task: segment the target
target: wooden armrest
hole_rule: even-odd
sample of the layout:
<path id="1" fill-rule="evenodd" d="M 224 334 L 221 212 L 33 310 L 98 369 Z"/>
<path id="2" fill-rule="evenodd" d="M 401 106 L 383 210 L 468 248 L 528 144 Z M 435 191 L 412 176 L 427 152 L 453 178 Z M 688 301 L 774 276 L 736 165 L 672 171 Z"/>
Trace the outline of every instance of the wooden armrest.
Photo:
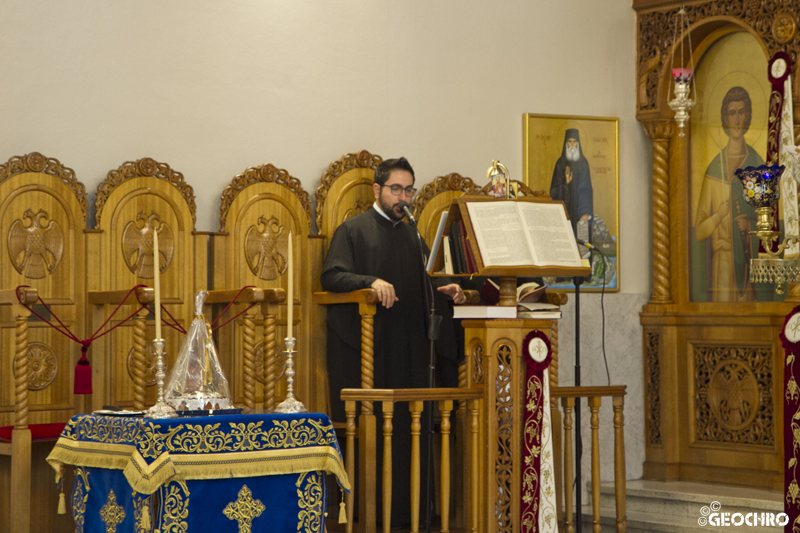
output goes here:
<path id="1" fill-rule="evenodd" d="M 331 304 L 356 303 L 361 304 L 376 305 L 379 301 L 375 289 L 363 289 L 361 290 L 343 293 L 325 292 L 317 292 L 313 293 L 312 301 L 316 304 L 320 304 L 324 305 Z"/>
<path id="2" fill-rule="evenodd" d="M 10 304 L 12 305 L 20 303 L 30 306 L 35 304 L 38 300 L 38 290 L 31 287 L 20 287 L 16 289 L 8 289 L 0 290 L 0 304 Z"/>
<path id="3" fill-rule="evenodd" d="M 544 297 L 544 301 L 549 304 L 561 306 L 566 304 L 568 300 L 567 294 L 564 292 L 551 292 L 545 291 Z"/>
<path id="4" fill-rule="evenodd" d="M 92 291 L 88 291 L 87 297 L 89 305 L 120 304 L 131 290 L 126 290 Z M 141 305 L 152 304 L 155 300 L 155 292 L 153 288 L 147 287 L 138 287 L 135 292 L 136 298 Z"/>
<path id="5" fill-rule="evenodd" d="M 252 304 L 264 302 L 266 295 L 263 289 L 253 287 L 249 287 L 243 290 L 227 290 L 221 289 L 213 290 L 209 290 L 205 302 L 207 304 L 212 304 L 229 303 L 235 301 L 235 303 L 243 303 Z"/>
<path id="6" fill-rule="evenodd" d="M 466 300 L 463 305 L 474 305 L 479 303 L 481 297 L 479 291 L 471 290 L 464 290 L 463 292 L 466 298 Z"/>
<path id="7" fill-rule="evenodd" d="M 411 401 L 429 401 L 481 399 L 483 395 L 483 386 L 474 386 L 470 388 L 427 388 L 405 389 L 342 389 L 340 396 L 342 401 L 392 401 L 396 402 Z"/>

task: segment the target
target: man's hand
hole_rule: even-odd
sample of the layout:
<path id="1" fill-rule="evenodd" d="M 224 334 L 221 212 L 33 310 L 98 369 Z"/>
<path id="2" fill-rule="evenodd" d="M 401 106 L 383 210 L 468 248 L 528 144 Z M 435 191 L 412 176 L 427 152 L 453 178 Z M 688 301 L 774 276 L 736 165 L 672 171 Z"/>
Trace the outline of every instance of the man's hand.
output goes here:
<path id="1" fill-rule="evenodd" d="M 380 279 L 376 279 L 371 285 L 371 288 L 375 290 L 382 305 L 386 308 L 390 308 L 398 299 L 395 294 L 395 290 L 392 284 Z"/>
<path id="2" fill-rule="evenodd" d="M 443 293 L 452 298 L 455 304 L 462 304 L 466 302 L 466 298 L 460 286 L 456 283 L 452 283 L 438 288 L 438 291 Z"/>
<path id="3" fill-rule="evenodd" d="M 565 173 L 566 183 L 569 184 L 571 183 L 573 176 L 571 169 L 568 165 L 565 170 Z"/>
<path id="4" fill-rule="evenodd" d="M 584 222 L 588 221 L 589 217 L 589 215 L 587 214 L 585 214 L 581 217 L 580 222 Z"/>

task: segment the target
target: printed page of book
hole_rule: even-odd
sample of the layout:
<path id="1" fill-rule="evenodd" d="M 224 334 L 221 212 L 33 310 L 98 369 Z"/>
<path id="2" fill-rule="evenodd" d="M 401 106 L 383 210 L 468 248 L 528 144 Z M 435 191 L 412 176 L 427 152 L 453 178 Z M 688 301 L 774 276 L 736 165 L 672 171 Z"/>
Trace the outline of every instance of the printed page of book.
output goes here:
<path id="1" fill-rule="evenodd" d="M 534 259 L 524 237 L 524 232 L 520 215 L 515 207 L 515 202 L 474 202 L 466 203 L 483 262 L 485 267 L 494 266 L 516 266 L 534 265 Z"/>
<path id="2" fill-rule="evenodd" d="M 534 260 L 533 264 L 537 266 L 550 266 L 581 267 L 582 263 L 573 231 L 562 204 L 558 203 L 544 203 L 514 202 L 526 229 L 525 233 L 529 246 L 533 250 Z"/>

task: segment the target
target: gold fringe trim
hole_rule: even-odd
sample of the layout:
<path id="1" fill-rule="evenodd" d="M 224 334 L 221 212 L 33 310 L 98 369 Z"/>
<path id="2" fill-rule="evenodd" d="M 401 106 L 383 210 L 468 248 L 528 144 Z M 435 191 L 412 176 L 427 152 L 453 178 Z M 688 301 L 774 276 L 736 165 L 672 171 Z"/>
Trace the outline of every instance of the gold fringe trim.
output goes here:
<path id="1" fill-rule="evenodd" d="M 241 452 L 214 454 L 188 454 L 174 455 L 170 458 L 183 479 L 212 479 L 245 477 L 269 475 L 294 474 L 313 471 L 323 471 L 336 475 L 340 485 L 349 492 L 351 488 L 343 465 L 336 450 L 328 446 L 319 446 L 295 449 L 252 452 Z"/>
<path id="2" fill-rule="evenodd" d="M 61 438 L 46 460 L 58 473 L 64 464 L 79 466 L 122 470 L 131 487 L 138 492 L 149 495 L 177 475 L 182 479 L 210 479 L 233 478 L 268 475 L 294 474 L 313 471 L 324 471 L 336 476 L 341 487 L 348 492 L 352 489 L 345 470 L 336 449 L 329 446 L 319 446 L 302 448 L 208 454 L 164 454 L 148 465 L 133 445 L 107 444 L 72 440 Z"/>
<path id="3" fill-rule="evenodd" d="M 130 460 L 124 468 L 123 473 L 131 486 L 136 492 L 149 495 L 156 491 L 160 486 L 169 481 L 177 474 L 176 469 L 168 453 L 164 453 L 149 465 L 144 460 L 138 452 L 130 456 Z"/>
<path id="4" fill-rule="evenodd" d="M 74 441 L 60 438 L 46 460 L 59 474 L 64 464 L 69 465 L 87 467 L 93 467 L 122 470 L 127 466 L 135 446 L 118 444 L 105 444 L 81 441 Z"/>

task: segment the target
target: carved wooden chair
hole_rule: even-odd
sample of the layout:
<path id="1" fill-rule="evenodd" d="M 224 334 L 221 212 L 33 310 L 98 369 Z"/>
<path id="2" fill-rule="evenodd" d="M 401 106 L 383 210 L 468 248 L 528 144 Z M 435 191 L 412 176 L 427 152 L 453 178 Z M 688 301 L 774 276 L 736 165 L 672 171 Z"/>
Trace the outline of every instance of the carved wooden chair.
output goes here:
<path id="1" fill-rule="evenodd" d="M 362 371 L 361 382 L 362 388 L 374 388 L 374 355 L 372 338 L 374 327 L 374 317 L 376 310 L 377 296 L 371 288 L 347 293 L 330 293 L 321 291 L 320 274 L 331 238 L 340 224 L 352 217 L 367 211 L 374 203 L 373 183 L 374 171 L 383 159 L 379 156 L 363 150 L 358 152 L 346 154 L 339 159 L 331 163 L 321 179 L 321 184 L 316 191 L 316 222 L 322 242 L 318 273 L 313 280 L 315 284 L 314 302 L 323 306 L 345 303 L 358 303 L 361 319 L 362 342 L 361 340 Z M 319 318 L 319 338 L 318 348 L 322 353 L 326 353 L 327 345 L 326 309 L 322 306 Z M 366 412 L 371 413 L 372 405 L 368 402 L 363 405 Z"/>
<path id="2" fill-rule="evenodd" d="M 161 279 L 161 301 L 165 308 L 183 328 L 187 328 L 194 315 L 194 294 L 207 286 L 207 234 L 195 231 L 196 210 L 193 188 L 184 181 L 183 175 L 166 164 L 145 158 L 135 161 L 129 161 L 109 172 L 106 179 L 98 186 L 96 202 L 96 229 L 89 233 L 89 256 L 98 259 L 88 264 L 89 301 L 92 313 L 92 331 L 103 323 L 129 290 L 139 284 L 152 286 L 154 275 L 153 231 L 158 227 Z M 93 342 L 91 350 L 95 379 L 93 384 L 92 409 L 99 409 L 105 404 L 143 408 L 146 402 L 155 402 L 154 360 L 145 351 L 146 342 L 154 338 L 154 329 L 147 326 L 148 311 L 144 310 L 132 320 L 110 334 Z M 175 360 L 184 335 L 164 326 L 161 333 L 165 337 L 168 366 Z M 120 311 L 108 325 L 114 325 L 132 313 L 129 309 Z M 141 303 L 129 297 L 130 309 L 138 309 Z"/>
<path id="3" fill-rule="evenodd" d="M 291 231 L 293 254 L 293 336 L 297 339 L 295 361 L 295 395 L 310 410 L 324 410 L 326 399 L 324 393 L 325 376 L 322 355 L 315 349 L 317 332 L 317 306 L 311 305 L 311 286 L 320 275 L 321 264 L 318 259 L 321 240 L 311 237 L 311 208 L 309 195 L 298 180 L 285 170 L 267 164 L 257 167 L 251 167 L 234 177 L 222 194 L 220 222 L 220 232 L 213 236 L 213 284 L 215 288 L 235 291 L 244 286 L 254 286 L 265 295 L 260 307 L 260 325 L 256 321 L 259 308 L 253 307 L 234 327 L 219 330 L 220 354 L 243 353 L 244 357 L 227 363 L 244 379 L 237 383 L 237 396 L 241 393 L 245 405 L 251 407 L 263 399 L 264 408 L 272 409 L 283 399 L 285 383 L 278 380 L 281 370 L 279 361 L 287 331 L 288 257 L 288 238 Z M 232 316 L 242 311 L 234 309 L 227 314 Z"/>
<path id="4" fill-rule="evenodd" d="M 80 355 L 80 346 L 51 328 L 19 302 L 24 302 L 44 318 L 51 318 L 44 307 L 36 304 L 39 296 L 74 334 L 83 335 L 85 327 L 85 232 L 88 209 L 84 186 L 75 177 L 75 173 L 57 160 L 35 153 L 14 157 L 0 167 L 0 226 L 6 251 L 0 264 L 0 347 L 0 427 L 0 452 L 11 456 L 11 490 L 0 491 L 11 496 L 0 498 L 0 529 L 19 532 L 52 530 L 55 519 L 56 489 L 52 484 L 31 483 L 32 477 L 39 479 L 47 469 L 43 459 L 49 451 L 49 445 L 35 446 L 36 441 L 56 440 L 68 419 L 82 408 L 83 398 L 72 395 L 73 370 Z M 37 508 L 31 513 L 31 488 L 36 494 Z M 17 290 L 22 285 L 30 288 Z"/>

